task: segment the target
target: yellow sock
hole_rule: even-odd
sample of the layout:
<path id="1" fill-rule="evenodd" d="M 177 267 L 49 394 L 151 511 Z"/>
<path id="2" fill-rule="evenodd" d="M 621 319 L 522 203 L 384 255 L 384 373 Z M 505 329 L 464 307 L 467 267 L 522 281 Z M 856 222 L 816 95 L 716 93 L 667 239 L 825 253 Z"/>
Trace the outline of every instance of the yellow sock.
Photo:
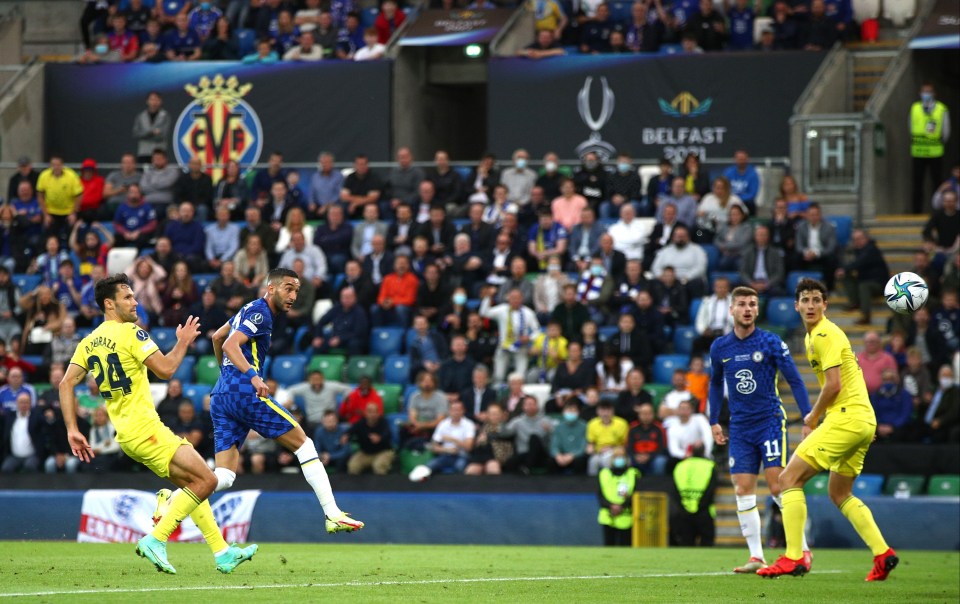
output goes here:
<path id="1" fill-rule="evenodd" d="M 168 509 L 160 521 L 151 533 L 152 536 L 162 542 L 166 542 L 182 521 L 196 509 L 201 503 L 200 499 L 188 488 L 183 488 L 181 494 L 177 496 L 172 500 Z"/>
<path id="2" fill-rule="evenodd" d="M 889 549 L 875 521 L 869 508 L 855 496 L 851 496 L 840 505 L 839 509 L 850 522 L 866 545 L 870 548 L 874 556 L 881 555 Z"/>
<path id="3" fill-rule="evenodd" d="M 803 541 L 803 534 L 807 516 L 807 507 L 804 493 L 801 488 L 794 488 L 783 491 L 781 495 L 782 508 L 781 506 L 782 517 L 787 546 L 785 554 L 790 559 L 797 560 L 803 557 L 802 545 Z"/>
<path id="4" fill-rule="evenodd" d="M 190 515 L 190 516 L 202 533 L 212 553 L 216 554 L 229 547 L 223 537 L 220 529 L 216 522 L 210 505 L 208 500 L 204 500 Z"/>

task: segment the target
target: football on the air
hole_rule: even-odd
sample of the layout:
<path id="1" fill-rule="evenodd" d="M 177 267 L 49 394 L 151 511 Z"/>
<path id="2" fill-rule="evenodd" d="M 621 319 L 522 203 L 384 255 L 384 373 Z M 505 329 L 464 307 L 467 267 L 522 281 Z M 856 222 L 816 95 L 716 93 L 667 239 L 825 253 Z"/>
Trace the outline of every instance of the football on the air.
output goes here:
<path id="1" fill-rule="evenodd" d="M 898 314 L 910 314 L 921 308 L 926 304 L 928 297 L 928 286 L 920 276 L 911 272 L 901 272 L 891 277 L 884 289 L 884 295 L 889 308 Z"/>

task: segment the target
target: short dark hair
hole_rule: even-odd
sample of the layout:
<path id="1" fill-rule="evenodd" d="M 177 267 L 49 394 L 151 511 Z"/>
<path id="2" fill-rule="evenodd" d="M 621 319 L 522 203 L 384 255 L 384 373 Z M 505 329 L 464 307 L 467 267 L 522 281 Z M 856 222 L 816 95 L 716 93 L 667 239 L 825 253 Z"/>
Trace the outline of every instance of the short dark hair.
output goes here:
<path id="1" fill-rule="evenodd" d="M 272 284 L 277 285 L 285 278 L 287 277 L 299 280 L 299 275 L 293 270 L 285 268 L 275 268 L 270 271 L 267 276 L 267 281 Z"/>
<path id="2" fill-rule="evenodd" d="M 125 273 L 119 273 L 106 277 L 96 282 L 95 287 L 95 299 L 97 304 L 101 311 L 105 311 L 104 303 L 106 299 L 113 299 L 121 285 L 131 286 L 130 278 Z"/>
<path id="3" fill-rule="evenodd" d="M 804 291 L 817 291 L 821 293 L 824 301 L 827 301 L 828 291 L 824 283 L 815 279 L 805 277 L 800 279 L 795 288 L 795 301 L 799 301 L 801 293 Z"/>
<path id="4" fill-rule="evenodd" d="M 614 409 L 615 406 L 612 400 L 606 399 L 602 399 L 598 402 L 597 407 L 599 409 Z"/>

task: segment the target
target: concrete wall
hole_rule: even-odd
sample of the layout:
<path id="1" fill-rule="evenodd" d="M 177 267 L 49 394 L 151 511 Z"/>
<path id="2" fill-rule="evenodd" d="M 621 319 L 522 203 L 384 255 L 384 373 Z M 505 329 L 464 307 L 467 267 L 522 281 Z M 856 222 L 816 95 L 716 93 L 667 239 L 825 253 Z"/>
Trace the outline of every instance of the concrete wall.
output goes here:
<path id="1" fill-rule="evenodd" d="M 0 17 L 0 65 L 13 65 L 22 63 L 22 50 L 24 27 L 24 21 L 22 17 L 17 16 L 15 17 Z"/>
<path id="2" fill-rule="evenodd" d="M 23 38 L 25 55 L 51 54 L 56 55 L 73 55 L 79 53 L 81 40 L 79 22 L 86 3 L 75 0 L 0 0 L 0 14 L 4 14 L 17 6 L 24 18 L 26 27 Z"/>
<path id="3" fill-rule="evenodd" d="M 37 161 L 41 161 L 43 153 L 44 127 L 43 103 L 44 91 L 44 70 L 42 65 L 35 65 L 27 69 L 27 73 L 17 81 L 11 92 L 0 99 L 0 162 L 15 162 L 18 157 L 25 154 Z M 6 183 L 12 171 L 0 169 L 0 182 Z"/>

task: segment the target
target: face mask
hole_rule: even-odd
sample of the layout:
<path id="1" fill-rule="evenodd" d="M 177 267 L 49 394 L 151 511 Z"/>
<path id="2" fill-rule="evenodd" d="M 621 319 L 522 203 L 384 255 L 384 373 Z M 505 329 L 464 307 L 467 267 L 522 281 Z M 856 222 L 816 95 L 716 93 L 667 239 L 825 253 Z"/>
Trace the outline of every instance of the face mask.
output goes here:
<path id="1" fill-rule="evenodd" d="M 593 170 L 597 168 L 598 164 L 598 162 L 594 160 L 589 160 L 585 162 L 585 167 L 589 170 Z"/>
<path id="2" fill-rule="evenodd" d="M 515 160 L 515 165 L 517 169 L 525 169 L 527 164 L 527 160 L 523 158 L 519 158 Z"/>
<path id="3" fill-rule="evenodd" d="M 887 396 L 891 396 L 895 394 L 897 388 L 897 384 L 892 382 L 884 382 L 881 386 L 879 390 L 883 395 Z"/>
<path id="4" fill-rule="evenodd" d="M 548 272 L 559 272 L 561 269 L 560 265 L 558 265 L 552 264 L 548 266 Z"/>
<path id="5" fill-rule="evenodd" d="M 556 162 L 551 161 L 547 161 L 544 165 L 546 171 L 551 173 L 556 171 L 558 167 Z"/>
<path id="6" fill-rule="evenodd" d="M 946 390 L 952 387 L 954 383 L 953 379 L 948 377 L 939 378 L 939 382 L 941 389 Z"/>
<path id="7" fill-rule="evenodd" d="M 620 173 L 625 173 L 629 172 L 631 168 L 631 164 L 623 162 L 622 163 L 618 163 L 617 168 Z"/>
<path id="8" fill-rule="evenodd" d="M 108 51 L 108 45 L 106 44 L 97 44 L 94 48 L 94 52 L 101 55 L 106 54 Z"/>
<path id="9" fill-rule="evenodd" d="M 457 293 L 459 294 L 454 294 L 453 299 L 454 304 L 459 305 L 464 305 L 467 300 L 466 294 Z"/>
<path id="10" fill-rule="evenodd" d="M 923 102 L 925 103 L 929 103 L 933 101 L 935 96 L 931 93 L 921 93 L 920 97 Z"/>
<path id="11" fill-rule="evenodd" d="M 575 412 L 564 412 L 563 415 L 565 421 L 572 422 L 578 419 L 579 415 Z"/>
<path id="12" fill-rule="evenodd" d="M 618 469 L 622 469 L 626 467 L 627 463 L 626 459 L 622 457 L 618 457 L 613 460 L 612 464 L 614 468 Z"/>
<path id="13" fill-rule="evenodd" d="M 211 6 L 211 2 L 201 2 L 200 5 L 201 10 L 210 10 Z"/>
<path id="14" fill-rule="evenodd" d="M 595 265 L 591 266 L 591 273 L 596 276 L 602 276 L 604 271 L 604 267 L 600 265 Z"/>

